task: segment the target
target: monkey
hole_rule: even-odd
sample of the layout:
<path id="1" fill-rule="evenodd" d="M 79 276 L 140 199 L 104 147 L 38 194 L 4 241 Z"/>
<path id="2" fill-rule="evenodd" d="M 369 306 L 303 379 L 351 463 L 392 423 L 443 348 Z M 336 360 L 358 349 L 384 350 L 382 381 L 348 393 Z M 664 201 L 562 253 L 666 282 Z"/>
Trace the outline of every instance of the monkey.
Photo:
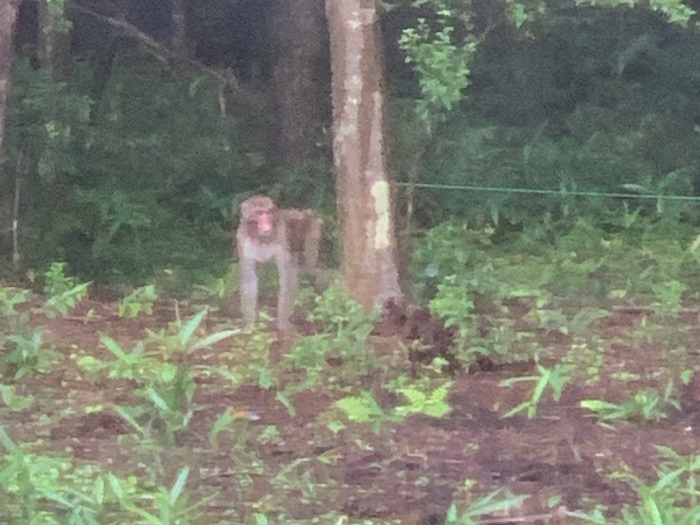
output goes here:
<path id="1" fill-rule="evenodd" d="M 287 331 L 296 299 L 300 266 L 310 274 L 316 272 L 323 219 L 313 210 L 279 209 L 270 197 L 257 194 L 241 203 L 241 218 L 236 235 L 237 250 L 241 271 L 241 283 L 240 287 L 241 309 L 245 323 L 249 327 L 254 324 L 257 316 L 258 289 L 257 264 L 274 260 L 279 274 L 279 288 L 277 312 L 277 326 L 280 331 Z"/>

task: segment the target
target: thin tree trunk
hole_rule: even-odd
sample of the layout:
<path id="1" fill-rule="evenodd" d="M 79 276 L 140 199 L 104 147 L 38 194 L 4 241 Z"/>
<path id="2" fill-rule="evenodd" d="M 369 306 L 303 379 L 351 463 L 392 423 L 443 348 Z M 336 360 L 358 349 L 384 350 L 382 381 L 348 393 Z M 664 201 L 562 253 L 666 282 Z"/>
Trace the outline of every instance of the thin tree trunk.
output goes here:
<path id="1" fill-rule="evenodd" d="M 192 44 L 187 29 L 185 0 L 172 0 L 172 14 L 171 21 L 172 27 L 171 46 L 174 52 L 181 58 L 188 59 L 192 57 Z"/>
<path id="2" fill-rule="evenodd" d="M 273 21 L 273 30 L 276 42 L 276 61 L 273 73 L 276 105 L 279 118 L 276 153 L 278 162 L 289 164 L 317 158 L 322 151 L 318 146 L 322 124 L 329 114 L 330 102 L 328 90 L 329 69 L 327 47 L 328 36 L 324 11 L 324 0 L 277 0 Z"/>
<path id="3" fill-rule="evenodd" d="M 55 3 L 49 5 L 46 0 L 39 0 L 38 5 L 38 18 L 39 28 L 37 56 L 41 67 L 51 72 L 52 78 L 56 80 L 66 80 L 70 75 L 71 64 L 70 53 L 70 36 L 68 22 L 64 18 L 64 13 L 58 10 Z"/>
<path id="4" fill-rule="evenodd" d="M 396 259 L 396 246 L 393 198 L 388 172 L 385 136 L 385 97 L 383 89 L 383 70 L 375 0 L 327 0 L 326 6 L 330 29 L 331 45 L 334 151 L 337 185 L 338 210 L 341 229 L 342 256 L 341 271 L 343 281 L 350 295 L 368 308 L 382 307 L 387 300 L 401 300 Z"/>
<path id="5" fill-rule="evenodd" d="M 17 18 L 19 7 L 19 0 L 2 0 L 0 3 L 0 171 L 4 166 L 5 159 L 4 150 L 4 128 L 9 88 L 11 66 L 13 54 L 13 45 L 14 29 Z"/>
<path id="6" fill-rule="evenodd" d="M 0 216 L 2 220 L 0 224 L 0 234 L 4 237 L 11 215 L 12 196 L 10 189 L 5 151 L 5 142 L 4 133 L 10 85 L 11 69 L 14 47 L 14 31 L 19 9 L 19 0 L 0 0 Z"/>

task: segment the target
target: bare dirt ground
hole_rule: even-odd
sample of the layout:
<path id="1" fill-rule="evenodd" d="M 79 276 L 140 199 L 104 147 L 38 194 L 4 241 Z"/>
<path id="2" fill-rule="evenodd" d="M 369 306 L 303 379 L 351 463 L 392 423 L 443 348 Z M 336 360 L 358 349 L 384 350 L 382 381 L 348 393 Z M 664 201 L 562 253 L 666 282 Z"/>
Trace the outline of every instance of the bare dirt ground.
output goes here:
<path id="1" fill-rule="evenodd" d="M 633 341 L 633 335 L 647 315 L 643 310 L 613 313 L 599 325 L 604 356 L 599 377 L 592 381 L 579 377 L 568 384 L 559 403 L 544 397 L 534 420 L 520 415 L 503 419 L 502 414 L 530 397 L 532 383 L 521 383 L 510 389 L 499 385 L 502 380 L 534 373 L 534 363 L 510 363 L 458 375 L 448 397 L 452 411 L 441 420 L 419 415 L 374 434 L 369 427 L 353 426 L 352 433 L 329 431 L 327 414 L 334 397 L 325 391 L 305 391 L 292 398 L 297 413 L 293 418 L 272 391 L 252 384 L 235 385 L 215 375 L 197 377 L 194 418 L 172 448 L 159 451 L 165 478 L 157 481 L 169 486 L 183 465 L 191 467 L 187 487 L 194 496 L 214 494 L 204 507 L 203 523 L 250 523 L 254 512 L 265 513 L 278 523 L 309 520 L 330 511 L 342 512 L 354 519 L 394 520 L 406 524 L 442 523 L 449 504 L 465 496 L 460 490 L 467 479 L 476 481 L 472 493 L 479 496 L 501 487 L 532 497 L 505 516 L 492 516 L 483 523 L 579 523 L 560 510 L 589 509 L 603 503 L 611 514 L 636 497 L 630 486 L 609 476 L 626 465 L 643 478 L 652 479 L 659 454 L 654 445 L 666 445 L 680 454 L 693 454 L 699 449 L 700 389 L 692 380 L 688 386 L 676 385 L 683 400 L 683 411 L 669 411 L 669 417 L 658 422 L 616 421 L 607 428 L 578 404 L 583 399 L 593 398 L 619 402 L 648 386 L 663 391 L 668 371 L 677 367 L 661 344 Z M 146 476 L 152 457 L 124 437 L 134 431 L 112 408 L 134 401 L 133 385 L 123 381 L 85 380 L 75 364 L 76 355 L 110 356 L 98 340 L 105 333 L 129 348 L 149 330 L 163 329 L 174 317 L 173 309 L 161 304 L 154 316 L 128 320 L 117 317 L 113 305 L 86 300 L 66 318 L 48 319 L 37 315 L 32 323 L 46 327 L 46 340 L 65 356 L 52 372 L 17 381 L 19 393 L 35 396 L 31 409 L 16 413 L 0 407 L 3 424 L 15 442 L 40 444 L 37 449 L 72 456 L 77 464 L 94 463 L 123 475 Z M 238 360 L 229 342 L 194 358 L 209 365 L 228 366 Z M 210 443 L 209 431 L 218 416 L 228 409 L 238 416 L 229 433 L 221 433 L 217 448 Z M 371 337 L 372 344 L 383 351 L 400 349 L 396 337 Z M 550 333 L 542 342 L 562 351 L 570 346 L 568 336 Z M 698 339 L 694 313 L 685 320 L 688 346 Z M 622 381 L 616 379 L 622 372 L 633 379 Z M 550 505 L 552 496 L 561 496 L 555 506 Z"/>

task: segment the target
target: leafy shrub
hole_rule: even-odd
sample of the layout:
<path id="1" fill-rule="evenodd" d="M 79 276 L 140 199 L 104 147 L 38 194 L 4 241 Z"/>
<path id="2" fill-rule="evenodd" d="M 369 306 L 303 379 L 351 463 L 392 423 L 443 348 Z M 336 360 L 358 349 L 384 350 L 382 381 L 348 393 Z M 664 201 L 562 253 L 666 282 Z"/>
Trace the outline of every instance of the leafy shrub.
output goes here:
<path id="1" fill-rule="evenodd" d="M 413 278 L 420 295 L 427 299 L 434 297 L 439 285 L 455 275 L 458 283 L 463 283 L 471 293 L 479 292 L 500 300 L 516 297 L 535 296 L 544 291 L 560 296 L 601 297 L 616 291 L 652 296 L 677 311 L 684 291 L 696 289 L 700 281 L 700 267 L 693 251 L 686 248 L 692 239 L 694 227 L 670 217 L 657 220 L 638 217 L 627 227 L 606 231 L 605 225 L 591 220 L 579 219 L 567 227 L 563 224 L 547 236 L 540 227 L 526 227 L 522 232 L 505 240 L 495 239 L 495 230 L 485 228 L 477 230 L 455 221 L 449 221 L 429 231 L 417 246 L 412 261 Z"/>
<path id="2" fill-rule="evenodd" d="M 230 255 L 230 243 L 224 224 L 231 219 L 230 203 L 234 194 L 261 184 L 252 175 L 265 161 L 255 149 L 263 144 L 251 132 L 244 133 L 237 122 L 219 117 L 215 102 L 217 95 L 215 83 L 196 79 L 181 79 L 164 73 L 141 59 L 138 65 L 127 56 L 119 56 L 100 100 L 94 101 L 50 79 L 46 73 L 35 71 L 20 63 L 13 76 L 13 96 L 7 133 L 10 158 L 36 159 L 40 177 L 22 186 L 28 206 L 23 211 L 23 251 L 28 264 L 39 266 L 55 259 L 67 261 L 80 278 L 108 281 L 144 282 L 159 270 L 173 267 L 199 271 L 198 281 L 210 274 L 223 274 Z"/>
<path id="3" fill-rule="evenodd" d="M 450 191 L 440 188 L 418 190 L 416 208 L 420 222 L 434 225 L 451 217 L 465 218 L 476 225 L 505 221 L 513 223 L 540 222 L 543 217 L 592 216 L 603 217 L 624 212 L 626 203 L 620 198 L 605 198 L 600 192 L 643 194 L 691 194 L 694 171 L 691 166 L 692 159 L 680 157 L 664 171 L 659 171 L 653 158 L 646 158 L 640 153 L 649 148 L 647 134 L 659 135 L 657 128 L 667 129 L 670 124 L 649 125 L 647 120 L 640 120 L 634 125 L 620 129 L 606 125 L 598 120 L 597 124 L 571 122 L 572 132 L 567 138 L 555 139 L 546 136 L 541 129 L 521 129 L 492 126 L 474 127 L 469 125 L 469 118 L 455 116 L 455 120 L 446 124 L 435 140 L 435 145 L 421 161 L 419 182 L 443 185 L 501 188 L 501 191 Z M 677 215 L 681 213 L 698 213 L 693 206 L 686 203 L 639 200 L 631 198 L 628 203 L 651 214 L 659 212 Z M 597 128 L 595 132 L 577 133 L 576 125 Z M 569 191 L 595 192 L 586 196 L 570 196 Z M 519 189 L 550 192 L 542 194 L 512 191 Z M 585 118 L 597 118 L 592 112 Z"/>
<path id="4" fill-rule="evenodd" d="M 305 370 L 306 376 L 304 381 L 293 389 L 304 389 L 315 385 L 325 371 L 328 359 L 343 361 L 342 373 L 346 374 L 346 379 L 369 374 L 375 365 L 373 352 L 367 348 L 367 339 L 374 326 L 373 320 L 359 303 L 349 298 L 339 286 L 333 286 L 315 298 L 315 306 L 309 314 L 309 320 L 316 322 L 322 327 L 320 333 L 304 337 L 285 358 L 287 363 Z"/>

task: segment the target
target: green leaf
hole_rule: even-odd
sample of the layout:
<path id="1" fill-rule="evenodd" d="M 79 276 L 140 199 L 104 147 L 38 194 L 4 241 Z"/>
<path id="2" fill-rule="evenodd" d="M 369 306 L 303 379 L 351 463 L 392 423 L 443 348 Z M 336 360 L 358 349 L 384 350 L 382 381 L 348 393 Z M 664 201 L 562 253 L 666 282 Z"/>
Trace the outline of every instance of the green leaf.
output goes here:
<path id="1" fill-rule="evenodd" d="M 227 338 L 231 337 L 240 333 L 239 328 L 234 330 L 228 330 L 217 332 L 206 337 L 198 341 L 190 347 L 187 351 L 188 354 L 192 353 L 202 348 L 212 346 L 217 343 Z"/>
<path id="2" fill-rule="evenodd" d="M 276 399 L 285 406 L 288 412 L 291 417 L 295 417 L 296 413 L 296 410 L 293 404 L 287 395 L 283 392 L 278 392 L 276 395 Z"/>
<path id="3" fill-rule="evenodd" d="M 189 472 L 189 467 L 185 466 L 180 472 L 172 488 L 170 493 L 172 501 L 176 501 L 180 495 L 183 489 L 187 479 Z"/>
<path id="4" fill-rule="evenodd" d="M 225 409 L 215 421 L 212 426 L 209 433 L 209 442 L 212 449 L 218 450 L 218 434 L 224 430 L 228 429 L 234 420 L 234 418 L 230 409 Z"/>
<path id="5" fill-rule="evenodd" d="M 182 330 L 179 331 L 179 336 L 180 342 L 183 347 L 187 347 L 189 341 L 201 323 L 204 317 L 207 313 L 207 307 L 194 316 L 185 326 Z"/>

